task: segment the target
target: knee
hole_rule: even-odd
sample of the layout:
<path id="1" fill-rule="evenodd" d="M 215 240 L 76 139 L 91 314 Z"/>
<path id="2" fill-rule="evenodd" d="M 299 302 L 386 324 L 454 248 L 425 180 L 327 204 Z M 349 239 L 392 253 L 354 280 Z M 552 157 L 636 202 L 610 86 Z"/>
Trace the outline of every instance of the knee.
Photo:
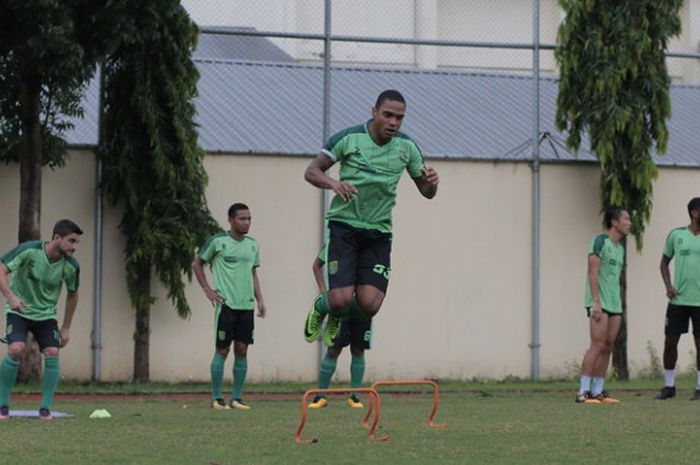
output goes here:
<path id="1" fill-rule="evenodd" d="M 335 293 L 328 296 L 328 301 L 331 311 L 335 313 L 340 312 L 346 308 L 351 304 L 352 300 L 352 293 Z"/>
<path id="2" fill-rule="evenodd" d="M 364 354 L 364 350 L 359 348 L 355 348 L 351 347 L 351 353 L 353 357 L 362 357 Z"/>
<path id="3" fill-rule="evenodd" d="M 59 349 L 56 347 L 47 347 L 42 351 L 45 356 L 58 356 L 59 354 Z"/>
<path id="4" fill-rule="evenodd" d="M 8 356 L 14 360 L 18 360 L 21 356 L 25 349 L 26 345 L 24 342 L 14 342 L 9 345 L 8 350 Z"/>
<path id="5" fill-rule="evenodd" d="M 373 318 L 378 312 L 380 308 L 380 304 L 369 304 L 371 305 L 364 306 L 360 305 L 360 308 L 364 315 L 368 317 L 369 318 Z"/>
<path id="6" fill-rule="evenodd" d="M 235 344 L 234 347 L 234 355 L 237 357 L 246 357 L 247 355 L 247 345 L 243 344 Z"/>
<path id="7" fill-rule="evenodd" d="M 230 348 L 228 347 L 224 348 L 216 348 L 216 351 L 215 349 L 216 354 L 220 355 L 224 357 L 227 357 L 230 351 Z"/>

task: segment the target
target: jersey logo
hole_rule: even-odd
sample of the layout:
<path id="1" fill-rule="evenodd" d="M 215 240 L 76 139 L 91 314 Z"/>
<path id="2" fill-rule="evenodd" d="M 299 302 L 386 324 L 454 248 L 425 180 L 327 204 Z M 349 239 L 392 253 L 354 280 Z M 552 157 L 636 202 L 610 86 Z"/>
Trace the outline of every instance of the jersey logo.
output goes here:
<path id="1" fill-rule="evenodd" d="M 400 150 L 399 153 L 399 157 L 402 163 L 407 164 L 409 160 L 409 157 L 405 150 Z"/>
<path id="2" fill-rule="evenodd" d="M 224 331 L 218 331 L 218 339 L 224 341 L 226 337 L 226 332 Z"/>
<path id="3" fill-rule="evenodd" d="M 227 256 L 223 257 L 225 262 L 228 263 L 236 263 L 239 261 L 238 257 L 234 256 Z"/>
<path id="4" fill-rule="evenodd" d="M 12 333 L 13 329 L 13 325 L 12 324 L 8 324 L 6 330 L 6 335 L 10 335 Z"/>

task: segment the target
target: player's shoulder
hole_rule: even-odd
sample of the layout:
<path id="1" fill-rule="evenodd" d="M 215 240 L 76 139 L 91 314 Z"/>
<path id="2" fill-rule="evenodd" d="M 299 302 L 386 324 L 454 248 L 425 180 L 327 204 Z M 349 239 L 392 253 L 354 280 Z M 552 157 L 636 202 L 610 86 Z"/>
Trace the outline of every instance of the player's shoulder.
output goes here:
<path id="1" fill-rule="evenodd" d="M 252 245 L 258 246 L 258 241 L 254 237 L 247 235 L 245 235 L 243 240 L 248 243 Z"/>
<path id="2" fill-rule="evenodd" d="M 80 272 L 80 266 L 78 260 L 73 257 L 65 257 L 65 259 L 68 265 L 73 268 L 76 272 Z"/>
<path id="3" fill-rule="evenodd" d="M 333 146 L 337 145 L 340 141 L 347 137 L 358 135 L 368 135 L 366 124 L 362 123 L 357 125 L 346 128 L 336 133 L 330 137 L 328 145 Z"/>
<path id="4" fill-rule="evenodd" d="M 418 145 L 412 137 L 406 133 L 401 131 L 400 131 L 396 133 L 395 137 L 399 140 L 404 143 L 411 144 L 415 145 L 417 147 Z"/>
<path id="5" fill-rule="evenodd" d="M 44 242 L 41 240 L 33 240 L 27 241 L 21 243 L 14 248 L 9 251 L 2 257 L 3 261 L 9 261 L 13 259 L 19 255 L 24 253 L 28 253 L 43 252 L 43 246 Z"/>
<path id="6" fill-rule="evenodd" d="M 213 244 L 218 241 L 225 240 L 228 235 L 225 231 L 221 231 L 212 235 L 208 238 L 207 239 L 201 247 L 199 251 L 203 251 L 210 247 Z"/>
<path id="7" fill-rule="evenodd" d="M 683 234 L 688 231 L 688 230 L 687 226 L 681 226 L 672 229 L 669 234 L 669 236 Z"/>

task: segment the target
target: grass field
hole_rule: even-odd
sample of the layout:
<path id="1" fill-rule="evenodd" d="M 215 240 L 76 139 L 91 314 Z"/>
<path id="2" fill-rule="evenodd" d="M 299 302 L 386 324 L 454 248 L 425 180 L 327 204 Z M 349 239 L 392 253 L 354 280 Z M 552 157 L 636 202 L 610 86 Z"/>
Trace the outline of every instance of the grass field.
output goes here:
<path id="1" fill-rule="evenodd" d="M 212 411 L 203 397 L 168 399 L 153 394 L 133 397 L 94 396 L 81 400 L 58 399 L 55 409 L 75 414 L 76 418 L 46 422 L 17 418 L 0 424 L 0 464 L 71 464 L 193 464 L 212 465 L 245 464 L 539 464 L 693 464 L 700 453 L 700 402 L 689 402 L 692 384 L 678 386 L 683 389 L 675 400 L 660 402 L 651 400 L 653 393 L 643 382 L 614 391 L 623 401 L 618 405 L 578 405 L 573 402 L 574 383 L 568 383 L 565 391 L 556 383 L 507 383 L 460 389 L 457 383 L 446 385 L 436 419 L 449 425 L 445 430 L 431 430 L 424 424 L 433 401 L 427 390 L 421 394 L 382 394 L 381 435 L 391 435 L 390 442 L 370 442 L 361 424 L 363 413 L 349 409 L 340 397 L 333 397 L 328 408 L 311 412 L 302 436 L 319 439 L 318 444 L 298 445 L 293 440 L 300 416 L 300 393 L 286 398 L 264 394 L 250 398 L 251 411 Z M 35 409 L 37 402 L 18 395 L 13 402 L 14 409 Z M 89 414 L 98 407 L 111 411 L 112 419 L 88 419 Z"/>

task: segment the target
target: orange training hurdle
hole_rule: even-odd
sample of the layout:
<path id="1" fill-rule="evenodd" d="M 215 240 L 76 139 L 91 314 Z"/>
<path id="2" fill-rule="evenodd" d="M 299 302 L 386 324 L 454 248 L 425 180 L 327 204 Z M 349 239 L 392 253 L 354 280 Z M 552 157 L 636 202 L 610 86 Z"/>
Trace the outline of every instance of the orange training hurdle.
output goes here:
<path id="1" fill-rule="evenodd" d="M 375 389 L 371 388 L 349 388 L 345 389 L 339 388 L 334 388 L 330 389 L 314 389 L 306 391 L 302 398 L 302 413 L 301 420 L 295 435 L 295 443 L 316 443 L 317 439 L 309 440 L 302 440 L 301 435 L 307 418 L 308 404 L 308 396 L 324 393 L 331 394 L 354 393 L 364 393 L 369 394 L 370 400 L 368 411 L 363 423 L 365 427 L 369 427 L 368 438 L 372 440 L 386 441 L 390 438 L 387 436 L 376 438 L 375 431 L 379 421 L 380 409 L 380 401 L 379 396 Z M 376 412 L 371 427 L 369 425 L 369 416 L 372 409 Z"/>
<path id="2" fill-rule="evenodd" d="M 395 381 L 385 380 L 381 380 L 372 384 L 370 388 L 371 389 L 376 391 L 379 386 L 396 385 L 429 385 L 433 387 L 434 396 L 433 401 L 433 406 L 427 422 L 429 427 L 434 428 L 446 428 L 447 424 L 437 424 L 433 422 L 439 405 L 439 389 L 436 382 L 429 380 L 401 380 Z M 370 403 L 367 413 L 364 420 L 364 426 L 369 428 L 369 418 L 372 412 L 373 405 Z M 378 415 L 375 415 L 375 420 L 373 426 L 374 429 L 378 420 Z"/>

